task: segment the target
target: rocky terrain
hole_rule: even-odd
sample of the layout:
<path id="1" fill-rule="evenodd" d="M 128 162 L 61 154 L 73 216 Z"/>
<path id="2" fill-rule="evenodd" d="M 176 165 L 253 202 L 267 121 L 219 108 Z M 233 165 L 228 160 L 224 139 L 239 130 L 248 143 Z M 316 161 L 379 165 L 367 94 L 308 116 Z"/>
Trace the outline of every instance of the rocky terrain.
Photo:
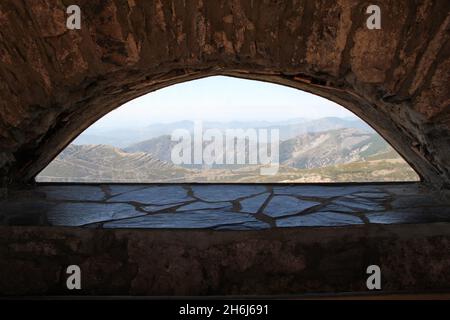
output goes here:
<path id="1" fill-rule="evenodd" d="M 310 132 L 280 142 L 280 167 L 277 174 L 272 176 L 261 176 L 259 165 L 218 165 L 211 167 L 187 165 L 177 166 L 172 164 L 170 158 L 171 148 L 178 142 L 173 142 L 168 134 L 134 144 L 122 149 L 107 145 L 69 145 L 36 179 L 40 182 L 249 182 L 348 182 L 381 181 L 409 181 L 418 179 L 416 174 L 402 158 L 377 134 L 353 128 L 343 128 L 319 132 Z"/>
<path id="2" fill-rule="evenodd" d="M 161 161 L 144 152 L 127 153 L 120 149 L 106 145 L 75 145 L 71 144 L 56 158 L 55 158 L 49 166 L 45 168 L 37 178 L 37 181 L 68 182 L 125 182 L 178 181 L 191 172 L 182 168 L 176 167 L 167 162 Z"/>

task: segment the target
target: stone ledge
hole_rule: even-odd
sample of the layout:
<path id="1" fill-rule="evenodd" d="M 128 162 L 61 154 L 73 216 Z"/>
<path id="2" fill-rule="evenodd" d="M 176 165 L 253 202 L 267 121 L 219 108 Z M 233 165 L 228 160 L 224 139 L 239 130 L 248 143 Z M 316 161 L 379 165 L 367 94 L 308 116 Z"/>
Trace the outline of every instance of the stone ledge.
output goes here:
<path id="1" fill-rule="evenodd" d="M 367 265 L 378 264 L 382 272 L 382 293 L 450 291 L 450 223 L 433 223 L 429 224 L 390 225 L 360 225 L 340 227 L 275 229 L 252 231 L 170 230 L 154 230 L 89 229 L 66 227 L 0 227 L 0 294 L 4 296 L 15 295 L 41 296 L 46 295 L 75 295 L 65 288 L 66 275 L 65 268 L 72 264 L 80 265 L 82 272 L 82 290 L 77 294 L 86 295 L 148 295 L 153 296 L 220 295 L 299 295 L 316 293 L 329 294 L 340 292 L 366 292 Z"/>
<path id="2" fill-rule="evenodd" d="M 25 190 L 16 190 L 6 199 L 0 202 L 0 225 L 63 226 L 94 228 L 154 228 L 158 229 L 172 228 L 224 230 L 260 230 L 270 228 L 301 227 L 327 227 L 364 224 L 396 224 L 450 222 L 450 200 L 441 199 L 438 194 L 429 190 L 419 183 L 386 183 L 382 184 L 342 184 L 320 185 L 245 184 L 237 185 L 211 184 L 204 185 L 196 184 L 135 184 L 125 185 L 103 184 L 82 185 L 70 184 L 51 184 L 41 185 Z"/>

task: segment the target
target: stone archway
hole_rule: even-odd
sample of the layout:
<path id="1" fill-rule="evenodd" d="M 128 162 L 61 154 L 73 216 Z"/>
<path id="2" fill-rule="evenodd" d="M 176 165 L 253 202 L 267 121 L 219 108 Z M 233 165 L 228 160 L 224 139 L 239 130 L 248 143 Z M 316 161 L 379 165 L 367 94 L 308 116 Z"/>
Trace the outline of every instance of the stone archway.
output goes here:
<path id="1" fill-rule="evenodd" d="M 423 1 L 418 6 L 407 0 L 382 2 L 382 30 L 369 30 L 366 26 L 366 7 L 372 3 L 341 0 L 331 5 L 329 1 L 247 1 L 241 0 L 206 2 L 201 0 L 171 1 L 129 1 L 114 0 L 98 3 L 86 0 L 78 1 L 82 14 L 82 30 L 66 30 L 66 8 L 62 1 L 30 1 L 24 4 L 9 0 L 0 2 L 0 97 L 0 166 L 5 185 L 27 183 L 80 132 L 102 116 L 130 99 L 165 86 L 210 75 L 228 75 L 283 84 L 323 96 L 348 108 L 370 124 L 394 146 L 428 183 L 438 188 L 448 188 L 450 181 L 450 92 L 447 85 L 450 74 L 450 46 L 449 42 L 450 8 L 448 1 Z"/>

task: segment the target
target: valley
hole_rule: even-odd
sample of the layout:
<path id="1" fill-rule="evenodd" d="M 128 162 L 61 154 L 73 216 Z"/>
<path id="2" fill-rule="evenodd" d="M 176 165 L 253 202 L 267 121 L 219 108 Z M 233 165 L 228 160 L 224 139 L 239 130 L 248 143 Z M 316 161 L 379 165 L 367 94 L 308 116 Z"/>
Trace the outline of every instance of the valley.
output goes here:
<path id="1" fill-rule="evenodd" d="M 283 137 L 279 146 L 279 169 L 276 175 L 259 175 L 261 165 L 232 165 L 228 164 L 216 165 L 175 165 L 171 163 L 171 149 L 176 144 L 166 132 L 160 130 L 161 135 L 133 143 L 121 148 L 117 146 L 104 144 L 71 144 L 38 175 L 37 182 L 74 182 L 87 183 L 91 182 L 156 183 L 190 182 L 233 183 L 312 183 L 357 182 L 418 181 L 418 176 L 402 158 L 377 134 L 370 129 L 360 125 L 341 127 L 342 121 L 325 120 L 319 121 L 326 130 L 321 131 L 316 127 L 305 130 L 294 130 L 304 123 L 277 125 Z M 302 132 L 295 136 L 296 131 Z"/>

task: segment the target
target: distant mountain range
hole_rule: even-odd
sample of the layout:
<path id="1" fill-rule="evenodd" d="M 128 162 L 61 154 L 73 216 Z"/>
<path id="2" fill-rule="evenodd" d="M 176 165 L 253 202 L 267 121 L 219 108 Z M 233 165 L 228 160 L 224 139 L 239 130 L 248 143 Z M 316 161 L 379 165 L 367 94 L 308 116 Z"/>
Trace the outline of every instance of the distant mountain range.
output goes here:
<path id="1" fill-rule="evenodd" d="M 287 140 L 302 134 L 346 128 L 353 128 L 369 132 L 373 132 L 372 128 L 362 121 L 356 118 L 325 117 L 318 119 L 307 119 L 299 118 L 291 120 L 274 122 L 262 121 L 244 121 L 222 122 L 203 122 L 204 129 L 210 128 L 225 129 L 235 129 L 239 128 L 246 129 L 252 128 L 256 129 L 263 128 L 272 129 L 277 128 L 280 132 L 280 140 Z M 178 121 L 180 122 L 152 124 L 146 127 L 138 128 L 129 128 L 123 129 L 119 128 L 113 129 L 89 128 L 76 139 L 73 142 L 73 144 L 104 144 L 114 146 L 120 148 L 124 148 L 136 143 L 165 135 L 171 135 L 174 130 L 179 129 L 184 129 L 193 132 L 194 122 L 190 121 Z"/>
<path id="2" fill-rule="evenodd" d="M 383 153 L 389 152 L 391 149 L 387 143 L 378 135 L 374 133 L 364 132 L 357 129 L 347 128 L 345 129 L 330 130 L 323 132 L 313 132 L 304 134 L 281 142 L 279 147 L 281 164 L 300 169 L 321 167 L 356 161 L 361 161 L 368 157 Z M 179 142 L 171 140 L 170 135 L 164 135 L 159 137 L 140 142 L 123 149 L 124 151 L 132 153 L 137 152 L 142 152 L 150 154 L 161 161 L 171 162 L 171 150 Z"/>
<path id="3" fill-rule="evenodd" d="M 310 131 L 280 142 L 280 170 L 276 176 L 260 176 L 258 165 L 223 165 L 211 167 L 187 166 L 182 167 L 173 165 L 170 160 L 171 149 L 176 142 L 172 142 L 169 135 L 164 135 L 136 143 L 122 149 L 107 145 L 70 145 L 37 177 L 37 181 L 66 182 L 322 182 L 367 181 L 400 181 L 417 180 L 416 174 L 402 158 L 377 134 L 371 131 L 352 128 L 343 128 L 316 132 Z M 327 119 L 321 123 L 330 123 Z"/>
<path id="4" fill-rule="evenodd" d="M 132 153 L 127 153 L 117 148 L 106 145 L 75 145 L 71 144 L 41 172 L 37 178 L 37 181 L 68 182 L 130 182 L 173 181 L 182 180 L 185 176 L 191 174 L 188 170 L 174 166 L 169 163 L 154 158 L 149 154 L 140 152 Z"/>
<path id="5" fill-rule="evenodd" d="M 282 142 L 280 146 L 280 161 L 283 165 L 303 169 L 318 168 L 359 161 L 363 161 L 370 157 L 390 152 L 392 149 L 378 134 L 374 133 L 363 132 L 357 129 L 350 128 L 308 133 L 290 139 Z"/>

